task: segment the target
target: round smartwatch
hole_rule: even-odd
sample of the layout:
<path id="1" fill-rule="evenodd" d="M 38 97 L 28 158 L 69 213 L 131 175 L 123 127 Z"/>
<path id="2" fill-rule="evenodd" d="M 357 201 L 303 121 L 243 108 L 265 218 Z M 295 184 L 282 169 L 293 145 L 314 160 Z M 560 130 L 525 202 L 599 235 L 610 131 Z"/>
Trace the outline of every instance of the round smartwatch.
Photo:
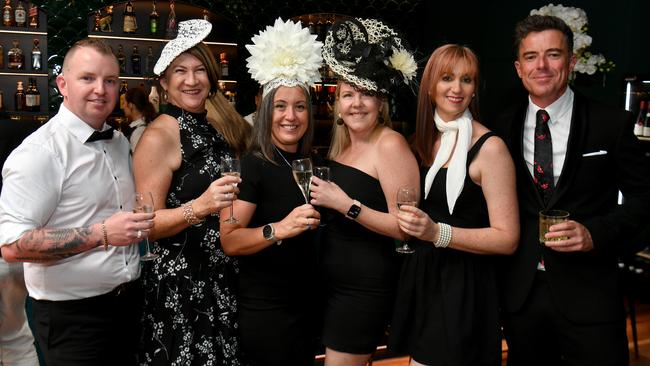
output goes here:
<path id="1" fill-rule="evenodd" d="M 357 218 L 360 213 L 361 209 L 361 204 L 358 200 L 353 200 L 353 202 L 351 206 L 346 214 L 347 217 L 353 220 Z"/>
<path id="2" fill-rule="evenodd" d="M 267 224 L 263 226 L 263 235 L 266 240 L 274 242 L 278 245 L 282 244 L 282 240 L 276 240 L 275 235 L 275 230 L 272 224 Z"/>

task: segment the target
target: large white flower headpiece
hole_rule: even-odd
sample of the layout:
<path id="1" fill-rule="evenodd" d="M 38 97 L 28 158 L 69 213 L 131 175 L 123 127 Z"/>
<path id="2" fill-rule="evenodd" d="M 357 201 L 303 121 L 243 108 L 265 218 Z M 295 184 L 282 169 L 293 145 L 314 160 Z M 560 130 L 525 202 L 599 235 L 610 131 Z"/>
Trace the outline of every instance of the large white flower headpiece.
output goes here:
<path id="1" fill-rule="evenodd" d="M 574 41 L 573 52 L 577 59 L 574 72 L 585 73 L 591 75 L 597 71 L 606 72 L 611 71 L 615 66 L 612 61 L 607 61 L 602 54 L 593 54 L 587 50 L 591 45 L 592 41 L 592 37 L 587 34 L 587 28 L 588 20 L 586 12 L 583 9 L 574 7 L 566 7 L 560 4 L 556 5 L 552 3 L 537 9 L 530 10 L 530 15 L 555 16 L 565 22 L 572 30 L 574 37 Z"/>
<path id="2" fill-rule="evenodd" d="M 301 84 L 308 87 L 313 84 L 320 81 L 319 69 L 322 63 L 321 49 L 323 44 L 316 40 L 317 35 L 312 35 L 307 28 L 303 28 L 300 24 L 289 20 L 284 22 L 281 18 L 277 18 L 273 26 L 269 26 L 251 39 L 253 43 L 245 46 L 251 54 L 247 59 L 247 66 L 252 77 L 263 86 L 263 96 L 271 90 L 281 85 L 291 87 Z"/>

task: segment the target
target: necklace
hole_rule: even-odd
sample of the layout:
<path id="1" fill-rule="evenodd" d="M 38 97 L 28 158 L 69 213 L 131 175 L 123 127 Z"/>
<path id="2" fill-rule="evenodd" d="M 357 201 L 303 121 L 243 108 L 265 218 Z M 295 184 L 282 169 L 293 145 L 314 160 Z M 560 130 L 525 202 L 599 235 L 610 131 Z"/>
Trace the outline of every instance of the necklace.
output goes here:
<path id="1" fill-rule="evenodd" d="M 272 145 L 276 151 L 282 158 L 290 169 L 293 169 L 292 166 L 280 151 L 275 145 Z"/>

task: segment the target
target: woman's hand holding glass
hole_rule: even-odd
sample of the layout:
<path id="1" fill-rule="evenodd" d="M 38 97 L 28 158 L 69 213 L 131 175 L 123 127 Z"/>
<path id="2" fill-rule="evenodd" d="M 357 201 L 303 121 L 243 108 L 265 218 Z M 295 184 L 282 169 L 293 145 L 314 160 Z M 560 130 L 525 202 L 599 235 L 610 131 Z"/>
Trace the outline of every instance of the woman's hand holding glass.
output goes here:
<path id="1" fill-rule="evenodd" d="M 424 241 L 435 242 L 437 238 L 439 229 L 437 224 L 424 212 L 415 206 L 409 205 L 401 205 L 397 213 L 398 223 L 402 231 L 406 234 Z"/>
<path id="2" fill-rule="evenodd" d="M 200 219 L 214 213 L 218 213 L 223 208 L 232 206 L 233 201 L 237 199 L 237 195 L 239 191 L 237 184 L 241 183 L 241 178 L 238 176 L 224 176 L 212 182 L 208 188 L 202 195 L 195 199 L 192 205 L 195 215 Z"/>
<path id="3" fill-rule="evenodd" d="M 304 204 L 293 209 L 286 217 L 276 224 L 274 224 L 275 231 L 275 235 L 277 238 L 282 240 L 296 236 L 307 230 L 316 228 L 320 223 L 320 213 L 310 204 Z"/>
<path id="4" fill-rule="evenodd" d="M 353 200 L 335 183 L 326 181 L 315 176 L 312 176 L 310 191 L 311 198 L 310 203 L 314 205 L 328 208 L 346 214 Z"/>

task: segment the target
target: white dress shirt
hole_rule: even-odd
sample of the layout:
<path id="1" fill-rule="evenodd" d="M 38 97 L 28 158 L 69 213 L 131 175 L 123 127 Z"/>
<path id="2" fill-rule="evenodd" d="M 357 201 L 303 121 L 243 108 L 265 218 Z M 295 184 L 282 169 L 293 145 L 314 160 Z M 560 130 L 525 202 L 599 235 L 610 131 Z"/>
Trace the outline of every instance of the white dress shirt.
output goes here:
<path id="1" fill-rule="evenodd" d="M 541 108 L 533 103 L 529 95 L 529 103 L 523 131 L 523 153 L 526 164 L 531 175 L 533 175 L 534 155 L 534 134 L 536 122 L 536 114 L 538 110 L 543 109 L 550 115 L 549 126 L 552 141 L 553 159 L 553 172 L 555 185 L 557 185 L 558 180 L 563 168 L 567 149 L 573 108 L 574 94 L 568 86 L 565 93 L 558 99 L 550 105 L 545 108 Z"/>
<path id="2" fill-rule="evenodd" d="M 14 242 L 27 231 L 38 228 L 79 228 L 98 223 L 119 211 L 131 211 L 133 207 L 134 184 L 129 153 L 129 143 L 122 134 L 115 132 L 111 140 L 85 142 L 95 130 L 62 105 L 58 113 L 51 120 L 29 136 L 8 157 L 2 170 L 3 186 L 0 196 L 0 246 Z M 122 283 L 137 279 L 140 274 L 138 246 L 133 245 L 122 247 L 109 246 L 107 253 L 102 246 L 49 264 L 24 263 L 25 284 L 31 297 L 41 300 L 75 300 L 99 295 L 109 292 Z"/>
<path id="3" fill-rule="evenodd" d="M 130 143 L 131 151 L 134 152 L 138 142 L 142 135 L 146 127 L 146 123 L 143 117 L 133 121 L 128 126 L 133 129 L 129 139 Z"/>

